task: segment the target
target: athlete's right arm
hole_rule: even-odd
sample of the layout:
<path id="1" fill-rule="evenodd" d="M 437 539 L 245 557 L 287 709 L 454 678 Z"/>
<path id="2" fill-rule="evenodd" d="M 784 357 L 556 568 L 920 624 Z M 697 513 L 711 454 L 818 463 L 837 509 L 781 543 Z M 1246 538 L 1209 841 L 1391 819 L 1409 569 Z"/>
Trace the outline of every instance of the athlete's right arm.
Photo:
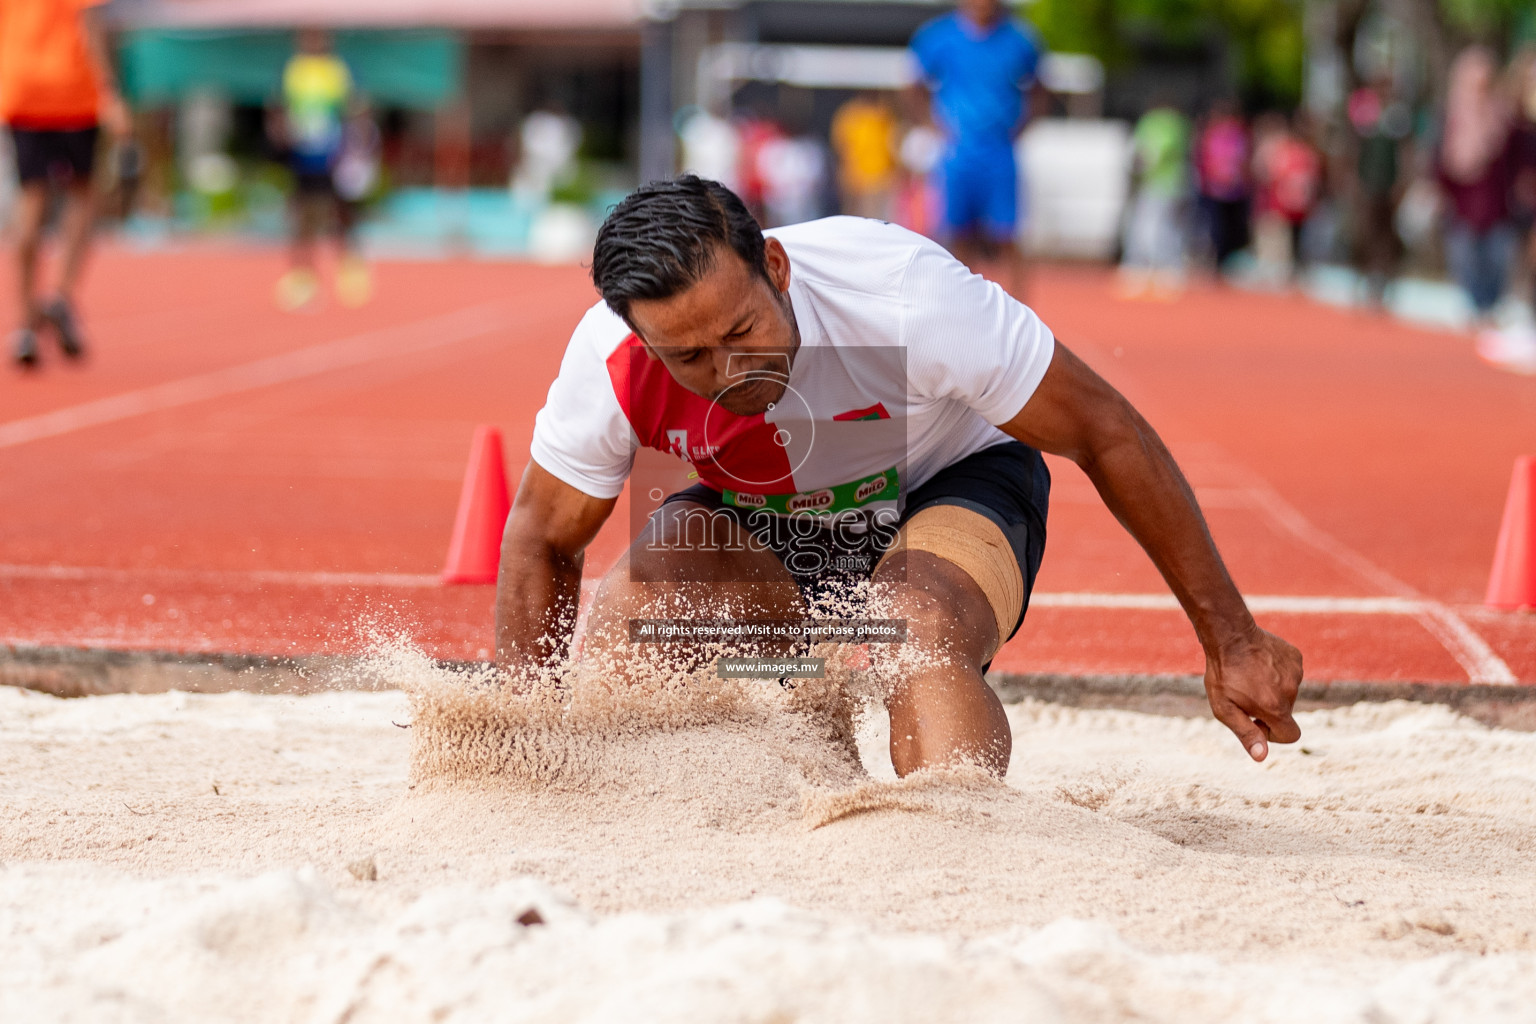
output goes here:
<path id="1" fill-rule="evenodd" d="M 530 460 L 521 482 L 504 531 L 496 598 L 496 664 L 516 674 L 560 662 L 567 654 L 579 604 L 584 551 L 613 510 L 618 498 L 597 498 L 581 492 Z"/>

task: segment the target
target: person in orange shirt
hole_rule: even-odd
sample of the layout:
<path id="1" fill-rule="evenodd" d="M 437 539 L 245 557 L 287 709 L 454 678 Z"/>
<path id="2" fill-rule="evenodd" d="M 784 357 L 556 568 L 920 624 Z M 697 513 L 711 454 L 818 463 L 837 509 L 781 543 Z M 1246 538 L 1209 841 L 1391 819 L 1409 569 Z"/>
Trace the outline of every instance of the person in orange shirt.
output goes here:
<path id="1" fill-rule="evenodd" d="M 20 188 L 15 224 L 22 321 L 12 338 L 13 357 L 22 366 L 33 366 L 38 358 L 38 331 L 51 327 L 65 356 L 76 358 L 83 354 L 84 344 L 74 311 L 73 299 L 87 253 L 94 220 L 92 181 L 98 135 L 103 128 L 115 136 L 127 135 L 130 115 L 118 92 L 97 10 L 103 0 L 0 0 L 0 119 L 8 126 L 13 142 Z M 44 302 L 38 291 L 40 245 L 48 209 L 49 189 L 57 183 L 66 193 L 60 221 L 65 253 L 54 297 Z"/>

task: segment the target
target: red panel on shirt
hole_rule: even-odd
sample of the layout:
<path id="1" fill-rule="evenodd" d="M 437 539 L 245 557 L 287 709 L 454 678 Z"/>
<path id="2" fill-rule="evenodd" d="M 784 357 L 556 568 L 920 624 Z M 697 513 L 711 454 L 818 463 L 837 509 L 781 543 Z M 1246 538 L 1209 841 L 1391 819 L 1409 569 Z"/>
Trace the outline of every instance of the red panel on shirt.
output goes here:
<path id="1" fill-rule="evenodd" d="M 718 491 L 733 490 L 760 493 L 790 493 L 796 491 L 785 448 L 775 442 L 776 426 L 765 421 L 763 414 L 748 417 L 738 416 L 683 388 L 659 360 L 651 358 L 637 335 L 631 334 L 607 357 L 606 364 L 616 397 L 642 446 L 676 455 L 693 464 L 701 482 Z"/>

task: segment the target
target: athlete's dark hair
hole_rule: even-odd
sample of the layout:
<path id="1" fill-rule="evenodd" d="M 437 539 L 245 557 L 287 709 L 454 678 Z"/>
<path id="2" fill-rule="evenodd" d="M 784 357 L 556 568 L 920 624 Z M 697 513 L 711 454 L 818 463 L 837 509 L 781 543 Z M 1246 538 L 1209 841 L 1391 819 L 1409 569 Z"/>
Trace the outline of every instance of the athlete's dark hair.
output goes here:
<path id="1" fill-rule="evenodd" d="M 721 244 L 735 252 L 751 270 L 767 279 L 762 229 L 739 197 L 720 183 L 690 174 L 642 185 L 614 207 L 599 230 L 593 252 L 592 280 L 609 307 L 628 323 L 631 301 L 669 298 L 686 290 L 712 268 Z"/>

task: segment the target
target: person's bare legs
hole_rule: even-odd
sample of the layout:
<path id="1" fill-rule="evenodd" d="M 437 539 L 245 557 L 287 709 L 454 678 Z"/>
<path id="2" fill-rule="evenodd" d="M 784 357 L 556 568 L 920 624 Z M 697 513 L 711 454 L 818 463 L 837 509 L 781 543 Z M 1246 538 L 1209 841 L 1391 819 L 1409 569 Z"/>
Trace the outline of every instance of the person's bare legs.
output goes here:
<path id="1" fill-rule="evenodd" d="M 357 240 L 357 225 L 359 218 L 360 204 L 337 196 L 334 200 L 334 227 L 338 256 L 338 264 L 335 281 L 335 292 L 344 306 L 357 307 L 367 302 L 372 294 L 371 276 Z"/>
<path id="2" fill-rule="evenodd" d="M 995 281 L 1016 300 L 1023 302 L 1027 285 L 1028 269 L 1027 260 L 1020 246 L 1012 241 L 998 242 L 967 235 L 956 238 L 947 246 L 952 255 L 974 273 L 986 276 Z"/>
<path id="3" fill-rule="evenodd" d="M 72 181 L 67 188 L 60 226 L 63 246 L 62 264 L 57 291 L 58 298 L 72 304 L 89 252 L 96 219 L 96 196 L 91 181 Z"/>
<path id="4" fill-rule="evenodd" d="M 43 319 L 43 307 L 38 298 L 38 279 L 43 227 L 47 208 L 48 196 L 46 182 L 24 182 L 21 187 L 14 207 L 15 253 L 20 322 L 10 339 L 10 355 L 19 366 L 28 367 L 35 365 L 38 357 L 37 331 Z"/>
<path id="5" fill-rule="evenodd" d="M 981 274 L 985 272 L 985 252 L 975 239 L 969 235 L 962 235 L 952 239 L 946 243 L 946 247 L 955 258 L 967 267 L 972 273 Z"/>
<path id="6" fill-rule="evenodd" d="M 290 204 L 290 231 L 289 268 L 279 280 L 277 290 L 277 300 L 280 307 L 292 311 L 306 306 L 315 299 L 318 292 L 318 276 L 316 272 L 316 247 L 324 212 L 321 206 L 321 198 L 299 188 L 292 198 Z"/>
<path id="7" fill-rule="evenodd" d="M 323 216 L 320 198 L 301 191 L 294 199 L 292 233 L 290 249 L 290 263 L 293 268 L 312 271 L 316 269 L 315 250 Z"/>
<path id="8" fill-rule="evenodd" d="M 996 615 L 979 585 L 960 567 L 927 551 L 896 551 L 878 568 L 874 580 L 879 615 L 906 620 L 906 642 L 892 650 L 875 652 L 888 686 L 887 707 L 890 720 L 890 754 L 898 776 L 922 769 L 973 763 L 1000 777 L 1006 772 L 1011 754 L 1011 733 L 1002 703 L 983 677 L 982 668 L 998 645 Z"/>
<path id="9" fill-rule="evenodd" d="M 1028 273 L 1028 262 L 1022 247 L 1018 242 L 1010 240 L 996 243 L 1002 266 L 1001 284 L 1010 295 L 1019 302 L 1025 302 Z"/>
<path id="10" fill-rule="evenodd" d="M 43 229 L 47 211 L 48 191 L 46 182 L 29 182 L 22 185 L 15 205 L 16 263 L 22 327 L 35 330 L 40 324 L 42 307 L 37 287 Z"/>

